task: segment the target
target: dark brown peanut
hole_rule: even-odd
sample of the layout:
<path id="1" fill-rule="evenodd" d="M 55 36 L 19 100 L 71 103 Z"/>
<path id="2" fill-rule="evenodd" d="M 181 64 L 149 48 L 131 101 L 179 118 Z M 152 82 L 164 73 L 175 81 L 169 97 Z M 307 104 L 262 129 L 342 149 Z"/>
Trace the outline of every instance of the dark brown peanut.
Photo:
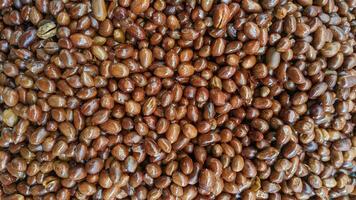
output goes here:
<path id="1" fill-rule="evenodd" d="M 215 9 L 216 9 L 214 13 L 213 19 L 214 27 L 217 28 L 221 28 L 225 27 L 228 22 L 229 18 L 230 11 L 229 6 L 223 3 L 218 5 L 217 5 Z"/>

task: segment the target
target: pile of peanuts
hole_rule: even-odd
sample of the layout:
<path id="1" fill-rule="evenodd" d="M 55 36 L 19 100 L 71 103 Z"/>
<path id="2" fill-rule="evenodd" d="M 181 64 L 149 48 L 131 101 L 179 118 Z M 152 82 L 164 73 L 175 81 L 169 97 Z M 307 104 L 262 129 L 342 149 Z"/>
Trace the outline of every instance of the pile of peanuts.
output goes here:
<path id="1" fill-rule="evenodd" d="M 86 199 L 177 200 L 240 199 L 303 200 L 356 199 L 356 39 L 356 0 L 94 0 L 0 0 L 0 200 L 55 200 Z"/>

